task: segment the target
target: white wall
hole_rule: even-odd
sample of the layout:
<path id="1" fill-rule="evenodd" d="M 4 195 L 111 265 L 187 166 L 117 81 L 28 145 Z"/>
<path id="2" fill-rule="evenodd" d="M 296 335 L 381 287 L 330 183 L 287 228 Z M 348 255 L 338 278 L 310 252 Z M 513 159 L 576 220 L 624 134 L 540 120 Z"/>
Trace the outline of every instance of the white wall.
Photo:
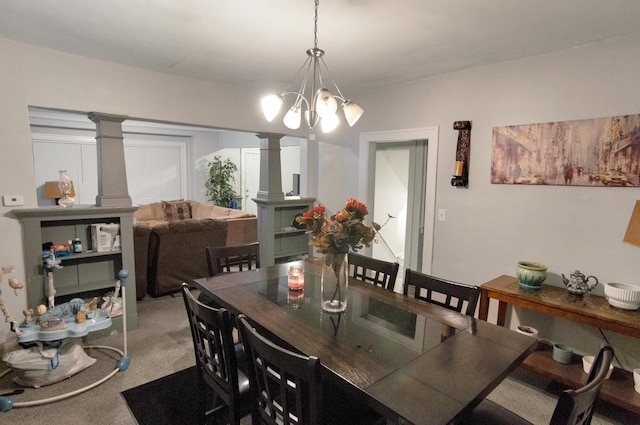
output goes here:
<path id="1" fill-rule="evenodd" d="M 446 208 L 446 222 L 435 222 L 433 274 L 463 282 L 479 284 L 503 274 L 515 276 L 515 265 L 518 260 L 533 260 L 547 264 L 549 268 L 547 283 L 560 285 L 562 272 L 567 276 L 576 269 L 599 278 L 602 283 L 609 281 L 640 283 L 640 249 L 623 243 L 622 239 L 636 199 L 640 199 L 640 188 L 490 185 L 492 130 L 494 126 L 591 118 L 640 113 L 640 80 L 636 77 L 640 64 L 640 34 L 632 37 L 438 77 L 403 86 L 353 96 L 366 111 L 357 125 L 357 132 L 382 131 L 407 128 L 440 126 L 436 208 Z M 589 327 L 575 331 L 575 325 L 534 315 L 522 310 L 518 318 L 538 327 L 543 337 L 566 342 L 583 351 L 596 352 L 602 338 L 598 330 Z M 458 132 L 451 127 L 456 120 L 472 120 L 469 189 L 454 188 L 450 184 Z M 617 356 L 626 367 L 640 367 L 640 344 L 605 331 L 617 352 Z M 327 173 L 321 176 L 320 200 L 328 196 L 327 187 L 339 188 L 344 175 L 334 179 Z M 356 154 L 355 149 L 341 164 L 346 168 Z M 603 294 L 601 285 L 595 293 Z M 343 190 L 342 197 L 350 195 Z"/>
<path id="2" fill-rule="evenodd" d="M 640 250 L 621 242 L 635 200 L 640 198 L 640 188 L 597 188 L 583 187 L 490 185 L 491 128 L 502 125 L 567 120 L 640 113 L 640 80 L 636 75 L 640 65 L 640 35 L 453 74 L 369 93 L 351 94 L 366 111 L 356 127 L 327 136 L 317 135 L 318 178 L 317 193 L 309 193 L 335 212 L 347 197 L 358 195 L 358 133 L 440 126 L 436 208 L 446 208 L 447 222 L 435 222 L 433 273 L 454 280 L 479 284 L 502 274 L 514 275 L 516 262 L 525 258 L 549 265 L 549 283 L 560 284 L 560 273 L 568 274 L 577 268 L 602 280 L 640 283 Z M 174 77 L 32 47 L 0 38 L 0 78 L 3 94 L 0 98 L 0 142 L 3 148 L 0 163 L 5 177 L 0 180 L 0 194 L 24 194 L 27 208 L 36 206 L 27 105 L 74 110 L 107 112 L 154 120 L 188 123 L 251 131 L 286 132 L 280 127 L 265 123 L 258 108 L 258 90 L 236 88 Z M 472 120 L 471 140 L 470 189 L 456 189 L 449 184 L 454 163 L 457 132 L 451 127 L 455 120 Z M 586 328 L 576 332 L 574 325 L 521 315 L 545 336 L 580 346 L 579 337 L 588 337 L 582 350 L 594 352 L 601 338 L 597 330 Z M 14 264 L 17 278 L 24 280 L 20 224 L 7 213 L 12 207 L 1 207 L 0 228 L 5 243 L 0 247 L 1 264 Z M 640 367 L 639 348 L 624 350 L 636 342 L 607 333 L 625 367 Z M 24 291 L 17 298 L 7 288 L 6 280 L 2 282 L 3 295 L 15 316 L 24 308 Z M 0 327 L 0 342 L 9 334 L 8 327 Z"/>

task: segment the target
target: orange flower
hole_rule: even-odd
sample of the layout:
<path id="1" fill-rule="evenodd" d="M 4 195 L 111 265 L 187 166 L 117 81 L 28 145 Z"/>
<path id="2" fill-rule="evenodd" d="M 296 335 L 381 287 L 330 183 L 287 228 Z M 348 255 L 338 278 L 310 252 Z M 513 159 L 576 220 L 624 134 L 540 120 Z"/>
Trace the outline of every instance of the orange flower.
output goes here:
<path id="1" fill-rule="evenodd" d="M 344 254 L 350 251 L 356 251 L 370 245 L 380 227 L 376 222 L 367 227 L 363 222 L 368 212 L 366 205 L 350 197 L 345 203 L 345 207 L 337 212 L 334 216 L 327 218 L 325 207 L 319 203 L 298 217 L 297 221 L 306 225 L 310 238 L 309 244 L 315 246 L 319 253 L 328 255 L 337 254 Z"/>
<path id="2" fill-rule="evenodd" d="M 338 222 L 342 222 L 348 219 L 349 214 L 345 209 L 341 210 L 337 213 L 336 213 L 335 217 Z"/>

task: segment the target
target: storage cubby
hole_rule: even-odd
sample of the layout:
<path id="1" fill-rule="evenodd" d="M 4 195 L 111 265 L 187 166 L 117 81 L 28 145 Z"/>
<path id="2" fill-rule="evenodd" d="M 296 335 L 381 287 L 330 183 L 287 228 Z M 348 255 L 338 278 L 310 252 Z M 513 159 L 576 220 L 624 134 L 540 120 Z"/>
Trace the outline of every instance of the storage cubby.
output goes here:
<path id="1" fill-rule="evenodd" d="M 53 274 L 56 293 L 55 302 L 59 304 L 75 297 L 88 298 L 105 294 L 114 289 L 120 269 L 126 269 L 129 274 L 127 281 L 127 327 L 134 330 L 137 326 L 132 220 L 132 215 L 137 207 L 117 207 L 75 206 L 68 208 L 56 207 L 29 209 L 16 209 L 11 212 L 22 222 L 28 308 L 34 308 L 40 304 L 47 304 L 48 288 L 43 256 L 43 244 L 49 242 L 56 244 L 65 243 L 76 238 L 81 240 L 83 252 L 60 257 L 62 268 L 54 270 Z M 120 233 L 121 249 L 99 252 L 94 250 L 91 243 L 90 226 L 96 223 L 116 223 L 120 225 Z M 114 327 L 121 327 L 121 320 L 114 317 Z"/>
<path id="2" fill-rule="evenodd" d="M 292 258 L 311 253 L 308 236 L 304 229 L 296 229 L 292 224 L 295 217 L 313 206 L 315 198 L 288 197 L 283 200 L 269 201 L 254 199 L 258 206 L 258 238 L 260 242 L 261 264 L 270 265 L 288 261 Z"/>

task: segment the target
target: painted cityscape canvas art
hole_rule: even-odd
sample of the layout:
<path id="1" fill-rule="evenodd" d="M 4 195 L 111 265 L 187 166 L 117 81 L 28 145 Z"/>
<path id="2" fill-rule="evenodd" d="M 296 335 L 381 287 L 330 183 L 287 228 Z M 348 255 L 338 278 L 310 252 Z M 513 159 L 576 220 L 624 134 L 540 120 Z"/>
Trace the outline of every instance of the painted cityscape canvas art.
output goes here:
<path id="1" fill-rule="evenodd" d="M 493 127 L 492 145 L 491 183 L 500 184 L 571 185 L 575 186 L 631 187 L 640 185 L 640 114 L 591 119 Z"/>

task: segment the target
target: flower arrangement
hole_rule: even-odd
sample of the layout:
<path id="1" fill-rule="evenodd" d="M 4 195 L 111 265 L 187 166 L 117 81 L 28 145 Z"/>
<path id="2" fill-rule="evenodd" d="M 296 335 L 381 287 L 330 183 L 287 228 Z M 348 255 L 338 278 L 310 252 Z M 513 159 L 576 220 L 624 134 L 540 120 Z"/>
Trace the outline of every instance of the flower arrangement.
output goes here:
<path id="1" fill-rule="evenodd" d="M 332 216 L 327 217 L 325 206 L 320 204 L 313 207 L 295 219 L 305 225 L 310 236 L 309 244 L 315 246 L 318 252 L 324 255 L 324 265 L 322 270 L 321 299 L 322 309 L 331 313 L 343 312 L 346 308 L 347 302 L 348 268 L 346 255 L 350 250 L 355 251 L 369 245 L 374 240 L 376 233 L 382 227 L 375 223 L 370 226 L 364 225 L 364 219 L 368 212 L 366 205 L 350 197 L 342 209 Z"/>
<path id="2" fill-rule="evenodd" d="M 349 198 L 346 202 L 344 208 L 331 217 L 327 217 L 325 207 L 320 203 L 296 218 L 297 221 L 306 225 L 307 230 L 311 236 L 309 244 L 315 246 L 319 253 L 329 255 L 346 254 L 351 250 L 355 251 L 369 245 L 374 240 L 376 232 L 382 227 L 374 222 L 370 227 L 363 223 L 365 217 L 368 213 L 367 206 L 353 198 Z"/>

